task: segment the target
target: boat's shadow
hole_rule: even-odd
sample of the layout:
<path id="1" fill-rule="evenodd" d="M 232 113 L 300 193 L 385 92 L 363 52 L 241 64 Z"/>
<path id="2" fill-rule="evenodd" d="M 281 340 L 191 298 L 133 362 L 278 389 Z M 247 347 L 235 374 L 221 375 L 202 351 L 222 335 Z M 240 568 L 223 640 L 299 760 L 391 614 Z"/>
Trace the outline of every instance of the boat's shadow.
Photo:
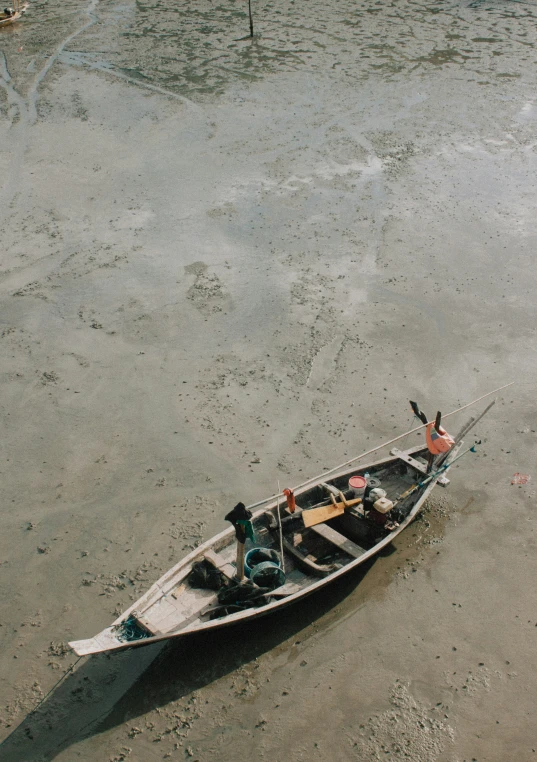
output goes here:
<path id="1" fill-rule="evenodd" d="M 281 612 L 240 625 L 236 625 L 167 643 L 131 649 L 117 654 L 91 656 L 63 682 L 40 707 L 36 713 L 27 717 L 0 746 L 0 758 L 16 762 L 49 762 L 64 750 L 86 738 L 106 731 L 170 703 L 218 679 L 276 647 L 316 621 L 320 620 L 355 590 L 374 562 L 367 563 L 324 588 Z"/>

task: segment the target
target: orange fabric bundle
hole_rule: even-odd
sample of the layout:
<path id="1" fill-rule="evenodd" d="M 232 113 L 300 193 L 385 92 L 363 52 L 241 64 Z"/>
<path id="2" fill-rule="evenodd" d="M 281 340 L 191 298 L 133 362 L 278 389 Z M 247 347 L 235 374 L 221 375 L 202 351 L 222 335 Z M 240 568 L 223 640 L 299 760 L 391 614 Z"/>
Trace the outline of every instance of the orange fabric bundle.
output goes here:
<path id="1" fill-rule="evenodd" d="M 435 428 L 435 423 L 429 423 L 426 428 L 426 442 L 430 453 L 437 455 L 448 452 L 454 444 L 454 440 L 441 425 L 438 431 Z"/>
<path id="2" fill-rule="evenodd" d="M 287 503 L 288 507 L 291 513 L 294 513 L 296 508 L 295 496 L 292 490 L 287 488 L 282 491 L 286 495 Z"/>

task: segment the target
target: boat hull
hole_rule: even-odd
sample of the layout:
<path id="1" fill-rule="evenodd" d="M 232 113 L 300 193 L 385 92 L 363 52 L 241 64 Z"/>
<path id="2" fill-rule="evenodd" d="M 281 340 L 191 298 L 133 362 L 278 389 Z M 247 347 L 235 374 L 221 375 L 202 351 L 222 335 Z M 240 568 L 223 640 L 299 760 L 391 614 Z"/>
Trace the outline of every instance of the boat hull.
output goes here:
<path id="1" fill-rule="evenodd" d="M 424 503 L 436 485 L 439 478 L 434 478 L 426 485 L 420 488 L 407 515 L 392 531 L 388 531 L 368 549 L 360 548 L 361 554 L 319 578 L 298 570 L 294 573 L 301 578 L 302 586 L 279 599 L 273 600 L 257 608 L 249 608 L 202 622 L 202 602 L 214 600 L 215 592 L 199 591 L 194 594 L 194 605 L 198 605 L 198 611 L 189 618 L 186 613 L 183 620 L 164 632 L 155 632 L 154 621 L 165 621 L 167 612 L 173 610 L 181 596 L 173 593 L 184 588 L 193 563 L 213 551 L 232 547 L 234 540 L 234 529 L 230 527 L 198 547 L 166 573 L 135 603 L 107 628 L 93 638 L 68 643 L 78 656 L 144 646 L 166 640 L 170 640 L 233 625 L 266 616 L 286 608 L 301 599 L 324 588 L 365 563 L 378 554 L 412 523 L 423 507 Z M 378 461 L 360 469 L 350 469 L 338 474 L 334 481 L 344 481 L 352 475 L 369 471 L 376 473 L 390 473 L 390 467 L 407 469 L 406 477 L 416 481 L 423 476 L 425 465 L 414 458 L 424 454 L 423 448 L 415 448 L 405 453 Z M 139 617 L 140 625 L 147 625 L 150 635 L 139 640 L 119 641 L 116 630 L 131 616 Z M 262 518 L 279 510 L 282 515 L 279 500 L 273 500 L 254 513 L 252 519 L 254 525 Z M 295 496 L 298 504 L 323 483 L 318 483 L 296 491 Z M 159 612 L 160 620 L 154 612 L 162 608 L 165 613 Z M 292 557 L 286 558 L 286 562 L 292 563 Z M 359 547 L 352 542 L 348 542 L 352 547 Z"/>
<path id="2" fill-rule="evenodd" d="M 4 16 L 0 16 L 0 28 L 6 27 L 12 24 L 21 19 L 27 8 L 29 4 L 24 4 L 18 9 L 13 13 L 13 15 L 8 17 Z"/>

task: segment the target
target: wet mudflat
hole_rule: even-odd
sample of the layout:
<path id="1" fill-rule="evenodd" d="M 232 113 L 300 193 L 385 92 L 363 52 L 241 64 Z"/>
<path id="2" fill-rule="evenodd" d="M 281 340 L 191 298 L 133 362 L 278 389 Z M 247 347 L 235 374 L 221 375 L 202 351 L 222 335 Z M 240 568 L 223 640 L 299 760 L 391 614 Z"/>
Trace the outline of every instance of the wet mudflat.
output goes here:
<path id="1" fill-rule="evenodd" d="M 0 32 L 0 367 L 2 390 L 0 593 L 0 758 L 12 760 L 308 759 L 446 762 L 531 759 L 537 746 L 534 723 L 537 618 L 531 581 L 535 576 L 535 288 L 536 198 L 535 5 L 521 2 L 253 3 L 256 37 L 249 41 L 245 3 L 126 4 L 72 1 L 58 6 L 33 2 L 24 21 Z M 427 514 L 367 570 L 275 618 L 201 639 L 82 662 L 35 716 L 18 725 L 74 660 L 64 643 L 97 633 L 191 547 L 223 528 L 223 515 L 240 499 L 247 503 L 294 484 L 412 426 L 407 399 L 417 399 L 427 412 L 448 411 L 511 379 L 516 381 L 475 432 L 485 445 L 454 468 L 448 492 L 436 489 Z M 515 471 L 534 477 L 525 486 L 510 485 Z"/>

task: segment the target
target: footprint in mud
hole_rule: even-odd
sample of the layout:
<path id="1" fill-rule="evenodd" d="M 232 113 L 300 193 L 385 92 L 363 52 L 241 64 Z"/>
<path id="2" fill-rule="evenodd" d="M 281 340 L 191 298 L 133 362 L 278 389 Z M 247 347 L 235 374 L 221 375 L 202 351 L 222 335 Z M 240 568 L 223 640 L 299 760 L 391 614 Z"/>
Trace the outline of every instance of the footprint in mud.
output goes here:
<path id="1" fill-rule="evenodd" d="M 383 167 L 387 177 L 394 179 L 403 174 L 409 164 L 418 151 L 416 145 L 411 141 L 401 141 L 400 137 L 395 133 L 388 131 L 381 131 L 368 136 L 375 150 L 376 154 L 382 162 Z"/>
<path id="2" fill-rule="evenodd" d="M 187 297 L 199 310 L 202 314 L 207 315 L 219 312 L 227 312 L 231 306 L 232 302 L 230 297 L 224 289 L 217 275 L 213 273 L 208 273 L 208 267 L 202 262 L 196 262 L 185 267 L 187 274 L 196 276 L 193 284 L 189 289 L 187 293 Z"/>
<path id="3" fill-rule="evenodd" d="M 212 218 L 218 219 L 219 218 L 226 217 L 230 219 L 237 214 L 237 209 L 236 205 L 230 202 L 225 202 L 207 211 L 207 215 Z"/>
<path id="4" fill-rule="evenodd" d="M 49 298 L 46 294 L 43 289 L 46 288 L 38 281 L 34 281 L 27 284 L 13 293 L 14 296 L 32 296 L 41 299 L 45 301 L 49 301 Z"/>
<path id="5" fill-rule="evenodd" d="M 88 368 L 90 367 L 90 363 L 85 357 L 74 352 L 67 352 L 64 356 L 72 357 L 74 358 L 79 366 L 84 368 Z"/>
<path id="6" fill-rule="evenodd" d="M 78 312 L 78 316 L 82 322 L 86 323 L 92 328 L 98 330 L 102 329 L 103 327 L 102 323 L 97 319 L 95 310 L 87 310 L 84 305 L 79 308 Z"/>
<path id="7" fill-rule="evenodd" d="M 371 158 L 371 151 L 353 137 L 348 134 L 347 130 L 337 125 L 333 125 L 326 130 L 325 141 L 323 147 L 323 154 L 334 162 L 342 167 L 362 164 L 366 167 Z"/>
<path id="8" fill-rule="evenodd" d="M 391 707 L 383 713 L 372 716 L 366 724 L 361 724 L 353 740 L 353 751 L 357 759 L 365 759 L 378 760 L 388 754 L 390 759 L 411 759 L 415 762 L 435 762 L 446 749 L 451 748 L 453 743 L 453 730 L 443 716 L 423 704 L 413 697 L 406 685 L 397 680 L 392 690 L 390 698 Z"/>
<path id="9" fill-rule="evenodd" d="M 172 303 L 160 306 L 156 306 L 147 301 L 131 298 L 124 304 L 118 307 L 114 314 L 114 326 L 117 332 L 126 341 L 138 345 L 142 342 L 154 348 L 158 346 L 163 347 L 165 357 L 166 347 L 175 340 L 178 331 L 184 323 L 183 308 L 182 302 Z"/>

